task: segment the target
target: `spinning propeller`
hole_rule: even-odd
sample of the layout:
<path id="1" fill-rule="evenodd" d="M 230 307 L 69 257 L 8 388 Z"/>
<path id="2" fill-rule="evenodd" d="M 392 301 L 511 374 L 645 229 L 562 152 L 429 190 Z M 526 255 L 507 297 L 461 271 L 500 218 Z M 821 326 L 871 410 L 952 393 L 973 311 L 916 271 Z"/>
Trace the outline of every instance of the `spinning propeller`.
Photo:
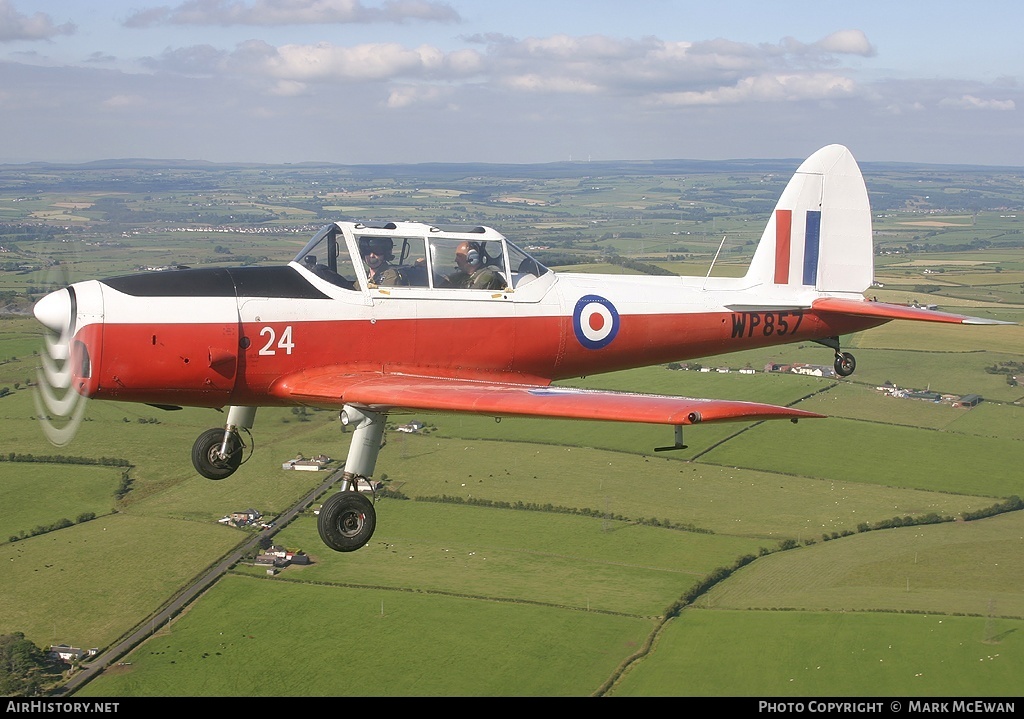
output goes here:
<path id="1" fill-rule="evenodd" d="M 37 381 L 34 399 L 39 420 L 45 436 L 54 446 L 65 446 L 72 441 L 84 417 L 87 399 L 75 390 L 74 354 L 71 343 L 76 330 L 77 308 L 75 290 L 68 282 L 62 282 L 64 288 L 50 293 L 37 302 L 33 311 L 36 318 L 45 328 L 43 348 L 40 353 L 41 365 L 37 372 Z"/>

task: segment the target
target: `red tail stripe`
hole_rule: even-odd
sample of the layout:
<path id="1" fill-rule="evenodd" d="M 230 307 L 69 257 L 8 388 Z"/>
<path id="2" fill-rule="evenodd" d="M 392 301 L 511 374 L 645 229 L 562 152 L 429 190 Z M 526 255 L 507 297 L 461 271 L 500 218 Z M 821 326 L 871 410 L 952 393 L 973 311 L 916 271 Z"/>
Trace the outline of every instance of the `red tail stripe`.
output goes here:
<path id="1" fill-rule="evenodd" d="M 775 284 L 789 284 L 789 272 L 791 245 L 792 211 L 780 209 L 776 211 L 775 275 L 774 280 Z"/>

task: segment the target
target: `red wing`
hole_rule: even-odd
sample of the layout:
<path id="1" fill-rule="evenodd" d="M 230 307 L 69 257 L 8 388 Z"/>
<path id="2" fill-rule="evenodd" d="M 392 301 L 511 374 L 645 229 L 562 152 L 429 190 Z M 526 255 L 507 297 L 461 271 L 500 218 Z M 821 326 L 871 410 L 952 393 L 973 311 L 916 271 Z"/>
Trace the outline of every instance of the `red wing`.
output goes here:
<path id="1" fill-rule="evenodd" d="M 1011 322 L 980 318 L 913 307 L 872 301 L 827 297 L 812 301 L 811 309 L 816 312 L 833 312 L 841 314 L 885 318 L 962 324 L 983 325 L 1015 324 Z"/>
<path id="2" fill-rule="evenodd" d="M 819 418 L 823 415 L 787 407 L 751 402 L 681 397 L 471 380 L 427 377 L 397 374 L 348 374 L 323 372 L 305 373 L 282 379 L 271 390 L 278 397 L 331 406 L 354 404 L 384 411 L 395 409 L 442 412 L 462 412 L 494 416 L 516 416 L 618 421 L 679 425 L 703 422 L 746 421 L 773 419 Z"/>

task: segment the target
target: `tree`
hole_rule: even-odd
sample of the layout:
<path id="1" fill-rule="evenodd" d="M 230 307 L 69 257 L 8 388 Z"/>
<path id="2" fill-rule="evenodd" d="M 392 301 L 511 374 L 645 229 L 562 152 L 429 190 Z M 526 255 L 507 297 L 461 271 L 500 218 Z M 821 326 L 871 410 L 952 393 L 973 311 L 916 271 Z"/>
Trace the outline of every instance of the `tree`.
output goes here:
<path id="1" fill-rule="evenodd" d="M 40 678 L 47 665 L 47 659 L 43 651 L 26 638 L 20 631 L 12 634 L 0 635 L 0 696 L 35 696 L 40 694 Z"/>

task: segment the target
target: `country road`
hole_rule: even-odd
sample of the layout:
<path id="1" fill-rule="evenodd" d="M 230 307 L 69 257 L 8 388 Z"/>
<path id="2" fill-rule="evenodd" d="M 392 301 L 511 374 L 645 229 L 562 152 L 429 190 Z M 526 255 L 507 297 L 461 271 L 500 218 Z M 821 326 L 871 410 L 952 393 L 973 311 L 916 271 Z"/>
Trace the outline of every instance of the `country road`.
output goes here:
<path id="1" fill-rule="evenodd" d="M 292 507 L 274 519 L 271 528 L 262 531 L 237 546 L 214 566 L 186 587 L 168 604 L 142 622 L 133 632 L 82 666 L 54 695 L 69 696 L 93 679 L 155 633 L 158 628 L 168 623 L 203 592 L 218 580 L 247 553 L 256 547 L 262 539 L 272 537 L 282 528 L 286 526 L 301 512 L 309 508 L 317 499 L 325 494 L 341 478 L 343 470 L 338 468 L 328 476 L 325 481 L 302 498 Z"/>

